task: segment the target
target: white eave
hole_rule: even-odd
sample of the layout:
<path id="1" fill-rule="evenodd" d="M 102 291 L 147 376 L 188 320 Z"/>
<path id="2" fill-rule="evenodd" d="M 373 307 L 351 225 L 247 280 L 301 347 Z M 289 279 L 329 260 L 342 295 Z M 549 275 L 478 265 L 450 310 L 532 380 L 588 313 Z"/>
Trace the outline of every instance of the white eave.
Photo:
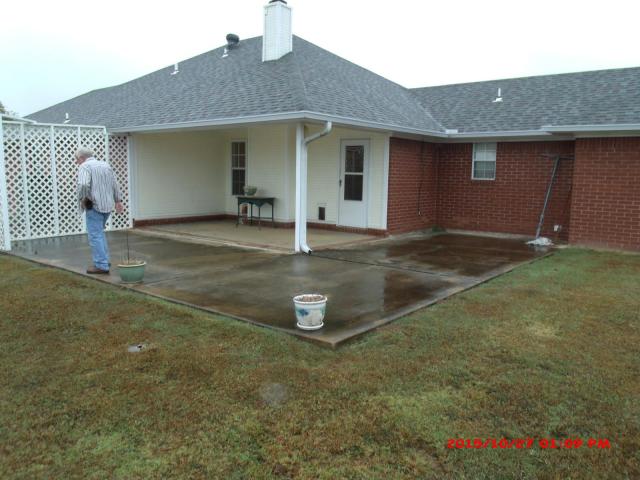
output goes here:
<path id="1" fill-rule="evenodd" d="M 504 141 L 508 142 L 523 141 L 535 141 L 573 139 L 571 135 L 554 134 L 550 132 L 539 130 L 516 130 L 512 131 L 499 131 L 477 132 L 467 132 L 455 133 L 447 135 L 447 142 L 456 143 L 479 141 Z"/>
<path id="2" fill-rule="evenodd" d="M 156 132 L 178 130 L 187 128 L 194 129 L 223 128 L 227 126 L 233 126 L 266 123 L 298 121 L 312 121 L 325 122 L 330 121 L 337 125 L 342 125 L 350 127 L 359 127 L 367 129 L 390 131 L 413 135 L 426 136 L 445 139 L 449 136 L 443 132 L 427 130 L 374 122 L 352 118 L 307 111 L 299 111 L 273 114 L 223 118 L 218 119 L 171 123 L 158 125 L 143 125 L 127 127 L 109 128 L 110 133 Z"/>
<path id="3" fill-rule="evenodd" d="M 33 120 L 17 116 L 8 114 L 0 114 L 0 118 L 4 121 L 8 122 L 23 123 L 36 124 L 34 123 L 39 123 Z"/>
<path id="4" fill-rule="evenodd" d="M 107 129 L 111 133 L 125 133 L 175 131 L 185 129 L 211 129 L 254 124 L 299 121 L 324 122 L 331 121 L 337 126 L 356 127 L 374 130 L 382 130 L 401 137 L 428 140 L 432 139 L 443 142 L 500 141 L 524 141 L 569 140 L 580 137 L 608 136 L 619 135 L 640 135 L 640 124 L 567 125 L 548 125 L 536 130 L 495 131 L 471 132 L 434 131 L 375 122 L 309 111 L 299 111 L 269 114 L 172 123 L 157 125 L 142 125 Z"/>
<path id="5" fill-rule="evenodd" d="M 598 125 L 554 125 L 542 126 L 540 130 L 554 134 L 571 134 L 576 137 L 593 137 L 598 136 L 629 135 L 640 135 L 640 124 L 600 124 Z"/>

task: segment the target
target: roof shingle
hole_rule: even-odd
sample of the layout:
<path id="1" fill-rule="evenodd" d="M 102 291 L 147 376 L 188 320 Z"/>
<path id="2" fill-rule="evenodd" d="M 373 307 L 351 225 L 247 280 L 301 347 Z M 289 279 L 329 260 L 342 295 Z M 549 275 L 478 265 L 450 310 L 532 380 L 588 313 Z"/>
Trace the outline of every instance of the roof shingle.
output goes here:
<path id="1" fill-rule="evenodd" d="M 298 37 L 294 37 L 293 52 L 276 61 L 262 62 L 262 36 L 241 41 L 224 59 L 222 47 L 181 62 L 178 75 L 170 75 L 174 67 L 168 67 L 123 84 L 90 92 L 32 114 L 27 117 L 42 122 L 61 123 L 68 112 L 71 123 L 104 125 L 110 128 L 123 128 L 244 117 L 268 114 L 307 111 L 340 116 L 392 126 L 442 132 L 442 128 L 407 89 L 316 46 Z"/>
<path id="2" fill-rule="evenodd" d="M 420 88 L 411 90 L 425 107 L 429 109 L 436 119 L 448 128 L 456 129 L 460 132 L 493 132 L 535 130 L 548 125 L 640 124 L 640 68 L 630 68 L 550 75 Z M 502 102 L 493 102 L 501 88 Z"/>

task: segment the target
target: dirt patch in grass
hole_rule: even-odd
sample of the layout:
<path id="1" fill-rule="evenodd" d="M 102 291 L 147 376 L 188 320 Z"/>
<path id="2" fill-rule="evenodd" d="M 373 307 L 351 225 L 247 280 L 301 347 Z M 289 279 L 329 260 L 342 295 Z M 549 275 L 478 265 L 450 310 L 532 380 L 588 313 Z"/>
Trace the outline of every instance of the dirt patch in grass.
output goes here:
<path id="1" fill-rule="evenodd" d="M 162 302 L 73 275 L 0 255 L 0 478 L 438 478 L 636 478 L 640 476 L 640 323 L 637 296 L 640 286 L 640 256 L 567 249 L 398 321 L 336 351 L 325 350 L 283 334 Z M 446 449 L 449 438 L 608 438 L 611 449 Z M 154 347 L 135 354 L 127 353 L 127 347 L 140 341 Z"/>

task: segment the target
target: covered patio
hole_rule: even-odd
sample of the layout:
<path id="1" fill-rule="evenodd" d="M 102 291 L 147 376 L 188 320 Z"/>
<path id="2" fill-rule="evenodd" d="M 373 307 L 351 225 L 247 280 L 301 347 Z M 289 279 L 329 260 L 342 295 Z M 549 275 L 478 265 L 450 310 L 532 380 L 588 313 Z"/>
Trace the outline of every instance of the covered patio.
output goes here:
<path id="1" fill-rule="evenodd" d="M 390 133 L 364 129 L 348 128 L 328 122 L 303 122 L 269 123 L 203 128 L 184 128 L 178 131 L 134 131 L 129 134 L 131 181 L 131 215 L 134 226 L 158 233 L 200 237 L 307 253 L 312 250 L 386 234 L 389 141 Z M 248 198 L 269 200 L 261 205 L 262 228 L 253 230 L 251 242 L 244 242 L 242 233 L 251 231 L 247 225 L 232 228 L 230 223 L 212 223 L 213 220 L 231 220 L 250 207 L 242 199 Z M 258 190 L 254 197 L 244 192 L 245 187 Z M 259 211 L 254 205 L 253 214 Z M 269 228 L 275 225 L 278 231 Z"/>

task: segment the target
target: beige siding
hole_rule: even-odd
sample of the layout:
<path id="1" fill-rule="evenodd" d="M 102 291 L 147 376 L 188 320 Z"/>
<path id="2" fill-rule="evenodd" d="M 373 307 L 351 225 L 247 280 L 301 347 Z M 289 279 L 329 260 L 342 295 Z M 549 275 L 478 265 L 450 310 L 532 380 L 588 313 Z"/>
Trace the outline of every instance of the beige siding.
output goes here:
<path id="1" fill-rule="evenodd" d="M 275 219 L 279 221 L 293 222 L 295 215 L 295 142 L 296 128 L 294 124 L 274 124 L 232 129 L 179 133 L 139 134 L 134 136 L 135 162 L 134 181 L 138 206 L 135 218 L 141 219 L 225 213 L 236 214 L 238 201 L 231 193 L 231 141 L 247 141 L 247 183 L 258 187 L 258 194 L 276 197 Z M 335 128 L 330 134 L 312 143 L 309 148 L 308 165 L 308 220 L 318 222 L 318 206 L 326 206 L 326 223 L 334 224 L 338 223 L 340 157 L 341 141 L 346 140 L 368 140 L 370 147 L 367 182 L 368 196 L 367 228 L 385 229 L 384 194 L 384 160 L 387 135 L 371 131 Z M 306 136 L 316 131 L 320 127 L 305 128 Z M 270 216 L 269 208 L 264 208 L 262 215 Z"/>
<path id="2" fill-rule="evenodd" d="M 243 140 L 247 142 L 247 184 L 258 187 L 258 195 L 275 197 L 275 219 L 279 221 L 287 221 L 291 218 L 288 211 L 288 188 L 286 167 L 287 161 L 287 143 L 288 129 L 286 124 L 279 124 L 275 125 L 264 125 L 224 132 L 224 149 L 226 177 L 226 183 L 225 204 L 227 213 L 233 214 L 237 213 L 237 201 L 235 196 L 231 195 L 231 141 Z M 268 206 L 263 208 L 261 215 L 266 216 L 272 215 Z M 253 213 L 257 215 L 255 208 Z"/>
<path id="3" fill-rule="evenodd" d="M 384 166 L 385 144 L 387 140 L 387 135 L 370 131 L 334 128 L 330 134 L 310 144 L 308 159 L 308 221 L 317 221 L 318 215 L 318 205 L 326 205 L 326 223 L 338 223 L 339 193 L 339 185 L 341 145 L 342 140 L 368 140 L 370 145 L 367 181 L 368 195 L 368 210 L 367 214 L 368 228 L 382 229 L 386 227 L 385 214 L 383 210 L 384 186 Z"/>
<path id="4" fill-rule="evenodd" d="M 224 178 L 222 166 L 222 145 L 220 136 L 207 132 L 188 132 L 184 133 L 139 134 L 133 136 L 134 153 L 135 211 L 133 216 L 137 219 L 164 218 L 215 214 L 224 213 Z"/>

